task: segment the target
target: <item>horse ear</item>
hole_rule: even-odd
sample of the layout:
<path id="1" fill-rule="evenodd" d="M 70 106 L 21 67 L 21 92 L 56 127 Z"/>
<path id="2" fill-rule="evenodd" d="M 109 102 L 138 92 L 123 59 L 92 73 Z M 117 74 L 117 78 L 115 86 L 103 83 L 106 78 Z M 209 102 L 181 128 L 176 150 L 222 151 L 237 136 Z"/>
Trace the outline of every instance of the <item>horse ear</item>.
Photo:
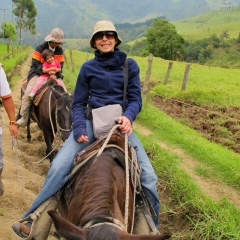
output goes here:
<path id="1" fill-rule="evenodd" d="M 164 233 L 157 235 L 133 235 L 119 231 L 121 233 L 119 234 L 122 240 L 160 240 L 169 239 L 171 236 L 172 235 L 168 233 Z"/>
<path id="2" fill-rule="evenodd" d="M 64 94 L 65 93 L 64 89 L 60 86 L 56 85 L 56 86 L 52 88 L 52 93 L 56 99 L 57 99 L 61 98 Z"/>
<path id="3" fill-rule="evenodd" d="M 87 239 L 86 236 L 88 232 L 88 230 L 86 229 L 81 229 L 76 226 L 67 220 L 62 217 L 54 210 L 51 210 L 47 212 L 51 217 L 53 221 L 58 233 L 63 237 L 73 240 L 85 240 Z"/>

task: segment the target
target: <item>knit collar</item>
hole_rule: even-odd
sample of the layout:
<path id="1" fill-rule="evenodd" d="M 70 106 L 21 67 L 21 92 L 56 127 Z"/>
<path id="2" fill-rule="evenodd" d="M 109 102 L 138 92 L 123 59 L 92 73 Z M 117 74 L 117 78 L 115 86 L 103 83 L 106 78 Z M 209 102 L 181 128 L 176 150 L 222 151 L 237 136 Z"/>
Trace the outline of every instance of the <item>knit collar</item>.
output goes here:
<path id="1" fill-rule="evenodd" d="M 124 63 L 127 55 L 123 52 L 121 51 L 117 48 L 115 48 L 114 51 L 102 54 L 97 49 L 95 52 L 95 58 L 101 66 L 106 67 L 115 68 L 120 68 L 118 67 L 123 66 Z"/>

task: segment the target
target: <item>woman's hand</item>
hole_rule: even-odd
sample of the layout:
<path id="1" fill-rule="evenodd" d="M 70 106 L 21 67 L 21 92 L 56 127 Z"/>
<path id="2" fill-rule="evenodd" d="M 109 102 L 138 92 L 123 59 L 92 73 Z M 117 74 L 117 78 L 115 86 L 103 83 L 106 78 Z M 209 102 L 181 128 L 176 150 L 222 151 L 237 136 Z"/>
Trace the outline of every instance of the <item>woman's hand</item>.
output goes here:
<path id="1" fill-rule="evenodd" d="M 88 136 L 86 135 L 81 135 L 77 140 L 77 142 L 88 142 L 89 140 L 88 141 Z"/>
<path id="2" fill-rule="evenodd" d="M 124 116 L 120 116 L 122 117 L 119 117 L 117 121 L 118 121 L 119 125 L 120 123 L 121 125 L 119 128 L 123 134 L 128 134 L 129 136 L 132 132 L 132 125 L 130 121 L 127 117 Z"/>

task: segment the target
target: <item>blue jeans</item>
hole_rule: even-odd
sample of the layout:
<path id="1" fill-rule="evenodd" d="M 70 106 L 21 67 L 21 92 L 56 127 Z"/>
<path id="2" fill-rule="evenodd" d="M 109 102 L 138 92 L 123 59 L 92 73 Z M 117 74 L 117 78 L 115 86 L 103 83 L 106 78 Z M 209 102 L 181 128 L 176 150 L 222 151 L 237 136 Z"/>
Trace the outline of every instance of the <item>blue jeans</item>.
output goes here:
<path id="1" fill-rule="evenodd" d="M 41 190 L 33 202 L 30 208 L 26 211 L 22 217 L 23 218 L 27 217 L 31 213 L 35 211 L 41 204 L 53 195 L 64 186 L 68 179 L 69 174 L 72 166 L 73 160 L 78 152 L 82 150 L 86 147 L 94 142 L 95 138 L 93 133 L 91 121 L 90 120 L 86 120 L 89 142 L 84 142 L 80 143 L 76 142 L 73 136 L 73 131 L 70 135 L 58 153 L 51 165 L 43 186 Z M 140 165 L 142 169 L 141 179 L 141 183 L 149 200 L 153 207 L 157 215 L 157 219 L 153 219 L 156 226 L 158 226 L 159 215 L 160 209 L 160 203 L 156 187 L 157 179 L 152 166 L 146 153 L 141 143 L 134 132 L 129 137 L 129 141 L 133 147 L 137 145 L 137 155 Z"/>

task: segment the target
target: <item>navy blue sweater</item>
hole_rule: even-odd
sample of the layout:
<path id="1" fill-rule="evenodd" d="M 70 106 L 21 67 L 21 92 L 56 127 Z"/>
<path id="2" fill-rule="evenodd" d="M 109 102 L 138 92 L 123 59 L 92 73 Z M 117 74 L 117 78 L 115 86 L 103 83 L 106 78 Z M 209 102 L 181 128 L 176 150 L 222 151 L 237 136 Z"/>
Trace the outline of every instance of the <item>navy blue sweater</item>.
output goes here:
<path id="1" fill-rule="evenodd" d="M 87 135 L 86 126 L 86 107 L 89 105 L 92 109 L 97 108 L 111 104 L 118 104 L 122 105 L 123 99 L 124 78 L 123 67 L 126 58 L 126 54 L 115 47 L 115 51 L 104 54 L 100 54 L 98 50 L 95 53 L 95 58 L 84 63 L 81 68 L 77 80 L 73 99 L 72 108 L 72 115 L 74 137 L 76 141 L 81 135 Z M 129 77 L 126 99 L 126 108 L 122 115 L 125 116 L 132 122 L 134 121 L 142 106 L 141 89 L 139 72 L 139 67 L 134 59 L 128 58 L 128 79 Z"/>

